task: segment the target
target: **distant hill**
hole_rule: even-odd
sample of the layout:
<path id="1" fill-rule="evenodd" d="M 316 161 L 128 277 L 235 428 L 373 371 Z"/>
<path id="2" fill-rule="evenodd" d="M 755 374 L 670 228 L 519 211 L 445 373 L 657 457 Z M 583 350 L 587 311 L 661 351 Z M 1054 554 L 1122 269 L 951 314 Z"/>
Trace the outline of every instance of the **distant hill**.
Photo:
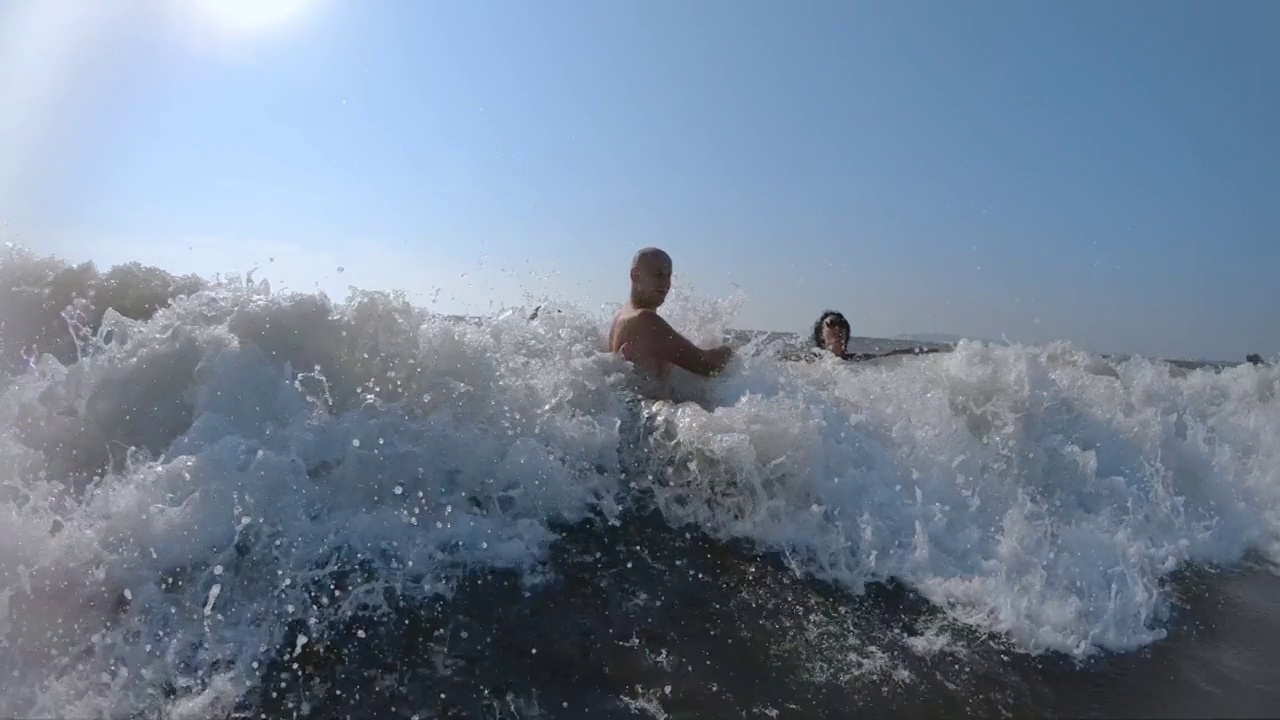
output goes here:
<path id="1" fill-rule="evenodd" d="M 917 333 L 915 334 L 900 334 L 895 336 L 894 340 L 953 345 L 964 339 L 980 342 L 987 344 L 1004 346 L 1009 344 L 1008 341 L 969 336 L 939 333 Z"/>

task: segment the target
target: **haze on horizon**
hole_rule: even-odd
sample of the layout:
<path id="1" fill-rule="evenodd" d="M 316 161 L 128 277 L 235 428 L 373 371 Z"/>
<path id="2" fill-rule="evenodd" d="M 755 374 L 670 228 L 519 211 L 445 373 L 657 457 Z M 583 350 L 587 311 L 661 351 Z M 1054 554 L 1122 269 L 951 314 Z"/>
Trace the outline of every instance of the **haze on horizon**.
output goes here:
<path id="1" fill-rule="evenodd" d="M 399 289 L 440 312 L 466 314 L 526 302 L 525 291 L 595 306 L 624 299 L 627 261 L 638 246 L 658 244 L 675 257 L 677 280 L 709 295 L 746 294 L 736 327 L 802 331 L 824 307 L 843 310 L 860 336 L 936 333 L 1037 342 L 1065 338 L 1099 351 L 1236 360 L 1251 352 L 1280 355 L 1275 275 L 1280 268 L 1280 46 L 1273 42 L 1280 6 L 1265 3 L 1005 2 L 805 3 L 732 2 L 360 3 L 331 0 L 129 0 L 94 4 L 0 1 L 0 235 L 73 262 L 93 260 L 102 267 L 134 260 L 180 273 L 255 272 L 279 290 Z"/>

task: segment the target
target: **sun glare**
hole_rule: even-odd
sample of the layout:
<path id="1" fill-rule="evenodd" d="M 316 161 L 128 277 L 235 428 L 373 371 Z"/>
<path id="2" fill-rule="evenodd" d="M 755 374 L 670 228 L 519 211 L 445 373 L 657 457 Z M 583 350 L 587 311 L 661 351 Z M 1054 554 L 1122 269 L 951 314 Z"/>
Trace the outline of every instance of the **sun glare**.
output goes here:
<path id="1" fill-rule="evenodd" d="M 217 32 L 234 35 L 249 35 L 288 24 L 302 14 L 312 0 L 192 0 L 193 10 L 198 19 L 213 26 Z"/>

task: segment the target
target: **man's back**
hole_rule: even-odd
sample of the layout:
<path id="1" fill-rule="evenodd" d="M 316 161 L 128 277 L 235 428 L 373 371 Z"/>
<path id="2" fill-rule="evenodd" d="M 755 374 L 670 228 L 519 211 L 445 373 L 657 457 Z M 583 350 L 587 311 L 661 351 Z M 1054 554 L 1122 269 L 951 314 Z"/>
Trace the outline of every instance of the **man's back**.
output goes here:
<path id="1" fill-rule="evenodd" d="M 665 378 L 671 365 L 675 365 L 697 375 L 710 376 L 722 370 L 732 356 L 732 350 L 726 346 L 705 350 L 697 347 L 672 328 L 654 309 L 638 308 L 628 304 L 615 316 L 609 338 L 610 351 L 618 353 L 634 365 L 658 379 Z"/>
<path id="2" fill-rule="evenodd" d="M 654 323 L 652 318 L 644 317 L 649 314 L 661 321 L 655 310 L 635 308 L 628 305 L 616 314 L 610 331 L 609 342 L 610 351 L 619 354 L 634 365 L 658 379 L 664 379 L 670 365 L 656 347 L 651 336 L 650 328 Z"/>

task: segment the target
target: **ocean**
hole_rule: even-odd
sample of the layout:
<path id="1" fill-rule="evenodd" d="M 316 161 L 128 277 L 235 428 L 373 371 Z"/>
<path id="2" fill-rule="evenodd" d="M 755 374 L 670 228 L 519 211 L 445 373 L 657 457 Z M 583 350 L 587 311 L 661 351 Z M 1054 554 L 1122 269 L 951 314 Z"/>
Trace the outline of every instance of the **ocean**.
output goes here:
<path id="1" fill-rule="evenodd" d="M 435 315 L 394 293 L 358 292 L 340 302 L 315 294 L 280 294 L 250 279 L 177 278 L 136 265 L 100 272 L 10 247 L 0 257 L 0 525 L 0 716 L 102 718 L 806 718 L 966 716 L 1267 717 L 1280 712 L 1273 665 L 1280 642 L 1280 370 L 1274 365 L 1188 364 L 1095 355 L 1065 342 L 1033 347 L 962 341 L 948 352 L 865 364 L 779 359 L 805 343 L 801 335 L 736 334 L 742 350 L 726 375 L 703 384 L 704 403 L 648 403 L 626 394 L 626 364 L 598 350 L 607 314 L 553 299 L 468 320 Z M 742 298 L 708 298 L 677 290 L 663 313 L 699 343 L 729 336 Z M 909 343 L 861 338 L 855 351 Z"/>

